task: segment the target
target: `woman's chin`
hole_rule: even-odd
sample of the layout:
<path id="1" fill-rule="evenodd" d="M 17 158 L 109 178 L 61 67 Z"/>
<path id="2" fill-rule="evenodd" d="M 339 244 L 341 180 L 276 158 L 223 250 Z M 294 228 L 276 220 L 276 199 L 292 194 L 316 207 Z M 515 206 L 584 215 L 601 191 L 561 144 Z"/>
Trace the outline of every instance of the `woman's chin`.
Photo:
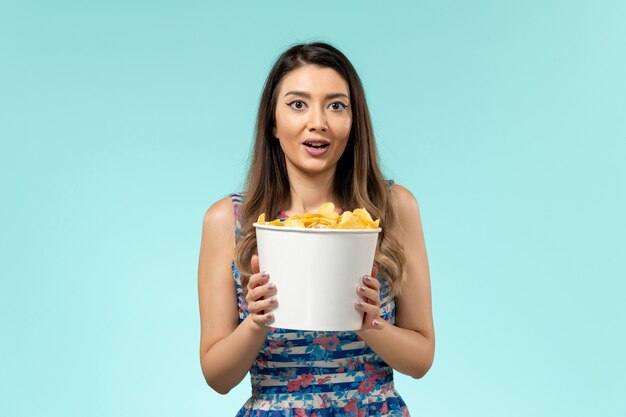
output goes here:
<path id="1" fill-rule="evenodd" d="M 294 164 L 294 168 L 303 173 L 310 176 L 316 176 L 328 173 L 334 174 L 336 168 L 336 164 L 330 164 L 325 161 L 317 161 L 313 161 L 306 163 L 295 165 Z"/>
<path id="2" fill-rule="evenodd" d="M 319 176 L 328 173 L 332 176 L 335 173 L 340 155 L 336 155 L 336 152 L 328 152 L 320 156 L 311 156 L 304 152 L 300 153 L 296 152 L 297 153 L 285 153 L 285 161 L 287 166 L 288 172 L 300 172 L 305 175 L 310 176 Z"/>

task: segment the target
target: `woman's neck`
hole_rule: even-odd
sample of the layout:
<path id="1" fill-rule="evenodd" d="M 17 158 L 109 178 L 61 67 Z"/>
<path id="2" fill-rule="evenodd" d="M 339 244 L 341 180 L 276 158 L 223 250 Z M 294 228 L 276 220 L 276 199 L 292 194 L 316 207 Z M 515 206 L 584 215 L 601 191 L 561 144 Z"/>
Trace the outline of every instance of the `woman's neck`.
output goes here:
<path id="1" fill-rule="evenodd" d="M 284 210 L 287 215 L 301 214 L 317 211 L 323 203 L 336 200 L 334 199 L 333 184 L 334 172 L 330 171 L 313 176 L 308 175 L 296 170 L 290 170 L 289 174 L 290 190 L 290 205 Z"/>

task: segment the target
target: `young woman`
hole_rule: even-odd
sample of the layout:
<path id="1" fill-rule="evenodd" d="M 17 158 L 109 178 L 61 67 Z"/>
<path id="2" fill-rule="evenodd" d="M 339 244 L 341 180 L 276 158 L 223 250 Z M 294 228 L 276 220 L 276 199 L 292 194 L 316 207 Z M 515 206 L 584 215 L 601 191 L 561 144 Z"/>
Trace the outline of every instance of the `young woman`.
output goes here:
<path id="1" fill-rule="evenodd" d="M 272 68 L 263 90 L 258 114 L 255 144 L 245 192 L 231 195 L 218 201 L 208 209 L 204 218 L 200 252 L 198 280 L 201 327 L 200 355 L 202 371 L 208 384 L 219 393 L 226 394 L 251 372 L 252 396 L 240 410 L 237 416 L 407 416 L 409 412 L 393 384 L 393 369 L 416 378 L 422 378 L 432 366 L 435 344 L 429 270 L 418 205 L 412 194 L 400 185 L 384 179 L 379 169 L 373 133 L 363 87 L 353 66 L 341 52 L 326 43 L 297 44 L 283 53 Z M 275 213 L 278 218 L 315 211 L 328 200 L 344 211 L 364 206 L 375 218 L 380 218 L 382 230 L 371 275 L 363 277 L 355 290 L 355 308 L 365 313 L 362 328 L 355 332 L 298 331 L 272 328 L 273 311 L 280 302 L 279 289 L 272 283 L 271 271 L 259 271 L 253 223 L 260 213 Z"/>

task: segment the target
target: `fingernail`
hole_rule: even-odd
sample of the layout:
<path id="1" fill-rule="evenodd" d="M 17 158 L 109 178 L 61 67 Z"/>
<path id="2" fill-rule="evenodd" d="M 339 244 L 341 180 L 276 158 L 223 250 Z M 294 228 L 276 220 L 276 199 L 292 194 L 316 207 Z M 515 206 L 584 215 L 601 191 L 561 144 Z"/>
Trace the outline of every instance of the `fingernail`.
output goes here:
<path id="1" fill-rule="evenodd" d="M 364 305 L 364 304 L 361 300 L 357 300 L 356 303 L 357 306 L 359 307 L 363 307 Z"/>
<path id="2" fill-rule="evenodd" d="M 371 281 L 371 277 L 367 275 L 363 276 L 364 283 L 365 282 L 369 282 Z"/>
<path id="3" fill-rule="evenodd" d="M 373 320 L 372 322 L 372 326 L 379 329 L 383 327 L 383 324 L 377 320 Z"/>
<path id="4" fill-rule="evenodd" d="M 269 273 L 267 271 L 263 271 L 261 274 L 263 278 L 265 278 L 269 277 Z"/>
<path id="5" fill-rule="evenodd" d="M 269 320 L 273 320 L 274 317 L 272 313 L 268 313 L 267 315 L 266 313 L 266 318 Z"/>
<path id="6" fill-rule="evenodd" d="M 273 289 L 275 288 L 275 284 L 272 282 L 271 281 L 268 285 L 268 289 Z"/>
<path id="7" fill-rule="evenodd" d="M 275 297 L 271 297 L 269 300 L 270 304 L 274 304 L 276 303 L 276 299 Z"/>
<path id="8" fill-rule="evenodd" d="M 360 286 L 359 289 L 360 292 L 365 292 L 366 288 L 364 286 Z"/>

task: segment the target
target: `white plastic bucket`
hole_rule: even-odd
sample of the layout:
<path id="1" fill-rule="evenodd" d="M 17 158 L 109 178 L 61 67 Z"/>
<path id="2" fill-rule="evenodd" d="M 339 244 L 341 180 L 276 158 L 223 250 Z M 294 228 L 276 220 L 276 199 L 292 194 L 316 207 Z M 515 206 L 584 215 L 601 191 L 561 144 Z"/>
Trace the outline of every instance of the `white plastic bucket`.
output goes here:
<path id="1" fill-rule="evenodd" d="M 280 328 L 304 330 L 335 331 L 353 331 L 361 328 L 362 314 L 355 309 L 354 303 L 358 296 L 355 289 L 361 277 L 371 273 L 378 237 L 381 229 L 310 229 L 272 226 L 255 224 L 260 269 L 269 273 L 271 282 L 276 283 L 278 306 L 273 312 L 275 319 L 269 326 Z"/>

